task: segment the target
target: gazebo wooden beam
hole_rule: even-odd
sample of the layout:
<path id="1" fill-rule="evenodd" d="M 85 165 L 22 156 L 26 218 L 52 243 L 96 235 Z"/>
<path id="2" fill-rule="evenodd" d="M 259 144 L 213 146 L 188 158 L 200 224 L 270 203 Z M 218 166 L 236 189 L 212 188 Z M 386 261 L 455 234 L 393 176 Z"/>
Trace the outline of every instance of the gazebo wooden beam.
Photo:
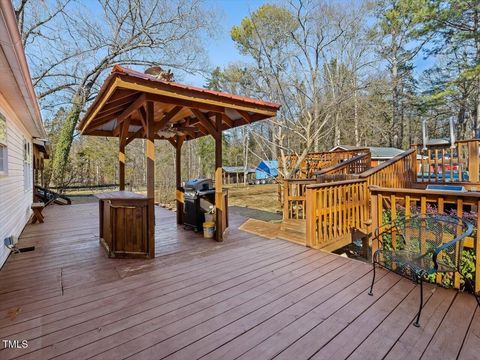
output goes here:
<path id="1" fill-rule="evenodd" d="M 208 132 L 210 134 L 215 138 L 218 136 L 218 130 L 221 128 L 217 129 L 212 123 L 208 117 L 203 114 L 200 110 L 191 108 L 193 109 L 190 109 L 193 115 L 198 119 L 199 123 L 203 125 L 204 127 Z M 221 116 L 220 119 L 221 121 Z"/>
<path id="2" fill-rule="evenodd" d="M 220 106 L 188 100 L 160 95 L 152 94 L 147 94 L 147 100 L 168 104 L 178 105 L 191 108 L 202 109 L 221 113 L 225 111 L 225 108 Z"/>
<path id="3" fill-rule="evenodd" d="M 142 106 L 138 109 L 140 116 L 140 120 L 142 124 L 142 126 L 145 132 L 146 132 L 147 126 L 147 118 L 146 111 L 144 106 Z"/>
<path id="4" fill-rule="evenodd" d="M 135 97 L 139 95 L 139 93 L 140 92 L 129 89 L 118 88 L 107 101 L 105 105 L 107 105 L 121 101 L 125 101 L 125 99 L 131 97 Z M 133 101 L 134 99 L 130 100 Z"/>
<path id="5" fill-rule="evenodd" d="M 208 135 L 208 131 L 207 130 L 201 123 L 198 123 L 195 125 L 203 135 Z"/>
<path id="6" fill-rule="evenodd" d="M 121 122 L 131 115 L 136 111 L 142 106 L 143 106 L 146 100 L 146 94 L 141 94 L 122 114 L 118 116 L 118 121 Z"/>
<path id="7" fill-rule="evenodd" d="M 196 134 L 195 134 L 198 130 L 199 132 L 198 128 L 194 127 L 173 127 L 172 130 L 173 130 L 184 133 L 192 137 L 193 138 L 195 138 Z"/>
<path id="8" fill-rule="evenodd" d="M 229 127 L 233 127 L 234 125 L 234 120 L 233 120 L 225 114 L 222 114 L 222 118 L 223 122 L 225 122 Z"/>
<path id="9" fill-rule="evenodd" d="M 180 112 L 183 107 L 181 106 L 175 106 L 175 107 L 166 113 L 161 120 L 155 123 L 154 122 L 153 128 L 154 126 L 154 132 L 157 132 L 162 129 L 169 123 L 172 118 Z"/>
<path id="10" fill-rule="evenodd" d="M 240 115 L 247 123 L 251 123 L 252 122 L 252 118 L 251 117 L 249 113 L 248 115 L 248 112 L 241 110 L 236 110 Z"/>
<path id="11" fill-rule="evenodd" d="M 89 126 L 93 129 L 107 123 L 116 117 L 118 122 L 120 123 L 143 105 L 146 100 L 146 94 L 140 94 L 124 111 L 120 112 L 121 109 L 115 111 L 109 114 L 102 115 L 97 117 Z"/>
<path id="12" fill-rule="evenodd" d="M 125 104 L 128 104 L 134 101 L 138 97 L 138 93 L 134 92 L 136 93 L 130 93 L 126 96 L 119 98 L 115 100 L 109 101 L 106 104 L 98 114 L 98 116 L 103 116 L 105 113 L 124 108 Z"/>
<path id="13" fill-rule="evenodd" d="M 133 140 L 137 138 L 141 138 L 143 137 L 145 133 L 145 129 L 143 128 L 141 128 L 134 133 L 129 136 L 128 137 L 125 144 L 126 145 L 130 144 Z"/>

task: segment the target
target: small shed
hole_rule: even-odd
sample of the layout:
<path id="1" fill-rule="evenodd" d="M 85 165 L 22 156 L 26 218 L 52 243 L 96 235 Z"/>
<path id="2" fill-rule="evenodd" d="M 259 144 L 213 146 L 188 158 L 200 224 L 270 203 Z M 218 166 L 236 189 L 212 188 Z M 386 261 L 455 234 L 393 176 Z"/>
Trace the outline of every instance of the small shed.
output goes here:
<path id="1" fill-rule="evenodd" d="M 231 184 L 242 183 L 246 180 L 247 182 L 251 180 L 254 176 L 255 172 L 254 168 L 246 168 L 242 166 L 223 166 L 223 176 L 225 184 Z"/>
<path id="2" fill-rule="evenodd" d="M 278 176 L 278 161 L 276 160 L 262 160 L 257 166 L 255 173 L 255 178 L 258 180 L 263 180 L 271 178 L 274 178 Z"/>

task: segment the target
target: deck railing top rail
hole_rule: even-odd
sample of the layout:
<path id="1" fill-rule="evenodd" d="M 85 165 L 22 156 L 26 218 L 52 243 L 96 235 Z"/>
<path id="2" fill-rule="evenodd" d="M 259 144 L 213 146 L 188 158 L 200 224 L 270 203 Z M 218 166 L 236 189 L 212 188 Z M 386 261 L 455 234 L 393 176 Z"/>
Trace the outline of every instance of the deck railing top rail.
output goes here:
<path id="1" fill-rule="evenodd" d="M 353 164 L 357 162 L 366 161 L 370 162 L 367 160 L 371 157 L 369 152 L 367 153 L 358 155 L 344 161 L 340 163 L 327 168 L 323 169 L 316 173 L 316 175 L 321 175 L 332 174 L 344 171 L 346 169 Z"/>
<path id="2" fill-rule="evenodd" d="M 337 186 L 354 184 L 359 183 L 366 182 L 366 180 L 364 179 L 355 179 L 353 180 L 348 180 L 338 181 L 326 183 L 320 183 L 308 185 L 305 187 L 308 189 L 318 189 Z"/>
<path id="3" fill-rule="evenodd" d="M 444 196 L 449 196 L 457 198 L 461 198 L 468 199 L 466 198 L 475 199 L 480 199 L 480 192 L 466 192 L 455 191 L 435 190 L 428 190 L 409 188 L 392 188 L 382 187 L 374 185 L 370 185 L 369 188 L 371 192 L 380 193 L 388 193 L 409 194 L 413 194 L 421 196 L 435 195 Z"/>
<path id="4" fill-rule="evenodd" d="M 455 144 L 460 143 L 467 143 L 476 142 L 480 142 L 480 139 L 469 139 L 465 140 L 455 140 Z M 432 144 L 426 146 L 428 147 L 440 147 L 451 146 L 451 143 L 440 143 L 438 144 Z M 423 148 L 423 144 L 412 144 L 413 147 Z"/>
<path id="5" fill-rule="evenodd" d="M 416 152 L 416 148 L 412 148 L 384 162 L 379 165 L 368 170 L 360 174 L 359 178 L 365 178 L 370 176 L 384 169 L 400 160 L 405 158 L 409 156 L 413 153 Z"/>
<path id="6" fill-rule="evenodd" d="M 283 182 L 295 183 L 300 184 L 309 184 L 314 182 L 317 180 L 314 178 L 290 178 L 288 179 L 283 179 Z"/>
<path id="7" fill-rule="evenodd" d="M 365 154 L 371 151 L 367 148 L 359 148 L 352 150 L 340 150 L 324 152 L 320 152 L 308 153 L 298 165 L 297 162 L 300 156 L 296 154 L 291 154 L 286 156 L 286 169 L 294 170 L 294 176 L 297 178 L 307 178 L 312 176 L 316 172 L 320 171 L 325 168 L 328 168 L 356 156 Z M 281 161 L 279 170 L 283 170 L 283 163 Z"/>
<path id="8" fill-rule="evenodd" d="M 350 153 L 355 154 L 359 154 L 369 152 L 371 151 L 367 148 L 355 148 L 357 149 L 349 150 L 338 150 L 332 151 L 314 152 L 310 152 L 306 155 L 305 159 L 320 157 L 324 155 L 329 156 L 333 154 L 348 154 Z M 298 154 L 290 154 L 286 156 L 288 157 L 286 158 L 298 158 Z"/>

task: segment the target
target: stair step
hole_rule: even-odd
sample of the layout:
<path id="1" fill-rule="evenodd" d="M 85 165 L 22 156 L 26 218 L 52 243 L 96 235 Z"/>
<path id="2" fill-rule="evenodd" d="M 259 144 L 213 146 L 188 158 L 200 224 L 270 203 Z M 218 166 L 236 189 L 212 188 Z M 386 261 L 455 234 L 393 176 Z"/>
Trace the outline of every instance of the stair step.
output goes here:
<path id="1" fill-rule="evenodd" d="M 300 232 L 280 230 L 277 235 L 277 238 L 284 240 L 286 240 L 297 243 L 303 245 L 307 244 L 306 243 L 306 239 L 305 234 L 299 233 Z"/>
<path id="2" fill-rule="evenodd" d="M 297 220 L 287 219 L 289 220 L 284 220 L 281 225 L 280 229 L 286 231 L 297 232 L 304 235 L 306 234 L 306 220 Z"/>

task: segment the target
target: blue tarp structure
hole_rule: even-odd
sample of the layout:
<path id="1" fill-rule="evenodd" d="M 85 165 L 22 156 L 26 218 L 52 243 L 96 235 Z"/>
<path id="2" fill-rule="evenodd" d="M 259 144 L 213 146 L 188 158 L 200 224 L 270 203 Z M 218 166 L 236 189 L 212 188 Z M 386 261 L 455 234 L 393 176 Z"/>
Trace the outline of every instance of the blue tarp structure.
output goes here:
<path id="1" fill-rule="evenodd" d="M 278 175 L 278 161 L 276 160 L 262 160 L 258 165 L 255 172 L 256 174 L 256 178 L 257 180 L 261 180 L 279 176 Z"/>

